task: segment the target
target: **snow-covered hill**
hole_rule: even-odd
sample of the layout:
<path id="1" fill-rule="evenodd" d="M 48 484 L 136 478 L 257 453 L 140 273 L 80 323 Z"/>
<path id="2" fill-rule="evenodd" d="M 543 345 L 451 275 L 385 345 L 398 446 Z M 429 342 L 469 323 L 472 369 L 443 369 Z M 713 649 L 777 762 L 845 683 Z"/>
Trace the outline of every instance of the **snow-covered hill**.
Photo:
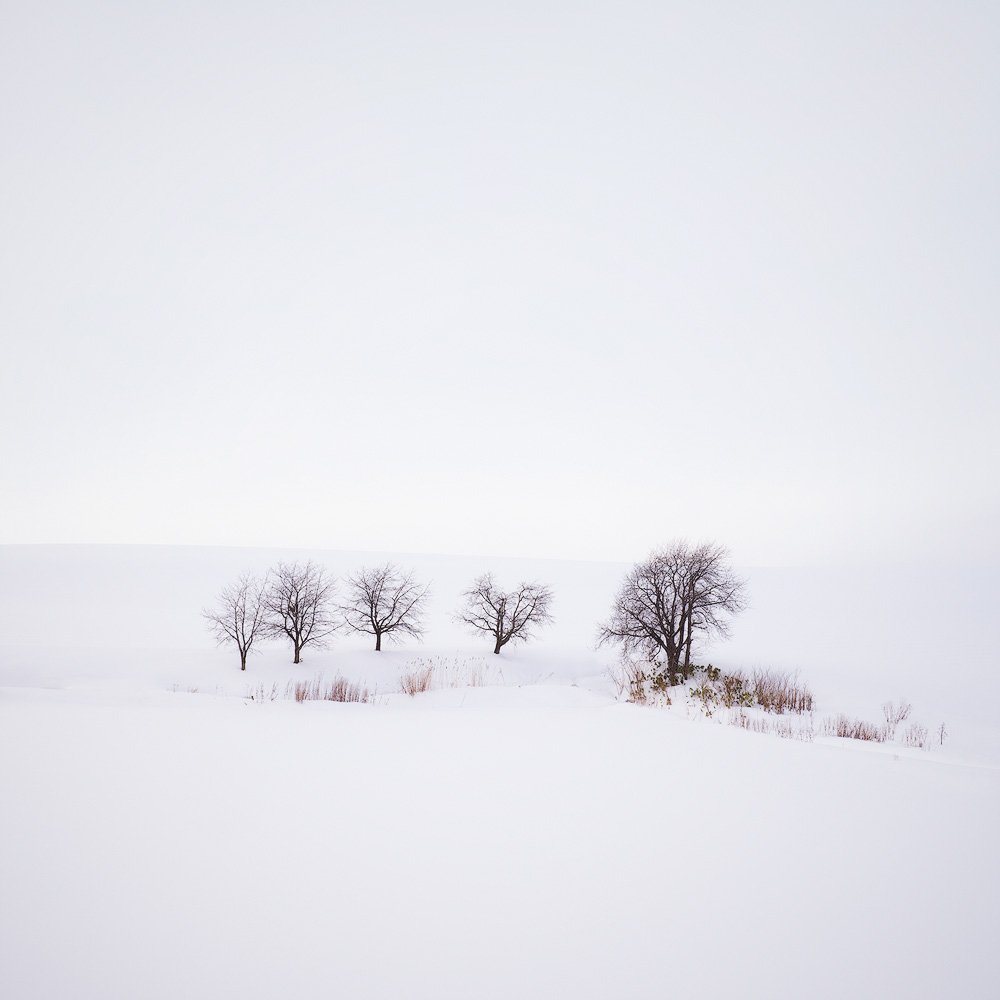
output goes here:
<path id="1" fill-rule="evenodd" d="M 282 644 L 269 644 L 242 675 L 232 651 L 215 648 L 198 613 L 239 571 L 307 555 L 344 574 L 379 555 L 170 548 L 0 547 L 0 785 L 5 803 L 0 868 L 0 993 L 6 997 L 567 997 L 987 997 L 995 995 L 994 932 L 1000 918 L 1000 783 L 994 661 L 996 578 L 987 574 L 746 570 L 752 605 L 727 644 L 702 653 L 722 665 L 798 668 L 817 696 L 817 716 L 843 711 L 876 717 L 881 700 L 906 696 L 928 726 L 947 723 L 948 741 L 931 751 L 822 738 L 805 743 L 740 731 L 677 706 L 670 711 L 617 702 L 607 673 L 615 654 L 593 649 L 594 627 L 607 610 L 623 565 L 418 556 L 398 558 L 434 586 L 427 642 L 375 654 L 361 638 L 340 638 L 295 668 Z M 557 622 L 537 643 L 496 656 L 450 620 L 460 590 L 486 568 L 505 582 L 534 577 L 553 586 Z M 247 694 L 338 672 L 379 692 L 373 705 L 249 699 Z M 489 685 L 400 694 L 399 679 L 421 658 L 480 673 Z"/>

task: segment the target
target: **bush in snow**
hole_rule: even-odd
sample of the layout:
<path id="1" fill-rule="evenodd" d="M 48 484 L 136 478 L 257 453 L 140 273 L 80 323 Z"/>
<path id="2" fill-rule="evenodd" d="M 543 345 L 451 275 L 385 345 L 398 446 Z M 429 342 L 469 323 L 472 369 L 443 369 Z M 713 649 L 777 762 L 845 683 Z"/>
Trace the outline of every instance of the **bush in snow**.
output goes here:
<path id="1" fill-rule="evenodd" d="M 311 681 L 290 681 L 286 688 L 286 696 L 291 696 L 297 702 L 316 700 L 346 703 L 368 703 L 373 700 L 373 696 L 366 687 L 349 681 L 341 675 L 329 682 L 318 676 Z"/>
<path id="2" fill-rule="evenodd" d="M 749 679 L 742 670 L 726 671 L 711 664 L 690 666 L 690 674 L 696 682 L 685 681 L 683 671 L 675 672 L 667 665 L 655 659 L 643 665 L 627 657 L 611 673 L 619 698 L 627 693 L 627 701 L 644 704 L 650 701 L 671 704 L 671 690 L 679 688 L 685 689 L 690 702 L 711 716 L 718 706 L 729 708 L 758 708 L 766 712 L 777 714 L 790 713 L 803 714 L 813 710 L 813 694 L 795 675 L 774 671 L 755 671 Z"/>
<path id="3" fill-rule="evenodd" d="M 433 678 L 433 666 L 428 663 L 404 674 L 401 680 L 401 691 L 412 697 L 419 693 L 425 692 L 431 689 Z"/>
<path id="4" fill-rule="evenodd" d="M 773 670 L 756 670 L 753 675 L 751 685 L 754 703 L 766 711 L 778 714 L 789 712 L 800 714 L 813 711 L 813 696 L 807 687 L 799 682 L 795 675 Z"/>
<path id="5" fill-rule="evenodd" d="M 886 737 L 884 728 L 864 720 L 851 718 L 845 714 L 841 713 L 834 717 L 825 720 L 823 726 L 824 735 L 874 742 L 883 742 Z"/>
<path id="6" fill-rule="evenodd" d="M 885 702 L 882 707 L 885 720 L 886 738 L 891 741 L 895 738 L 896 730 L 900 722 L 905 721 L 909 716 L 912 706 L 902 698 L 898 704 L 891 701 Z"/>

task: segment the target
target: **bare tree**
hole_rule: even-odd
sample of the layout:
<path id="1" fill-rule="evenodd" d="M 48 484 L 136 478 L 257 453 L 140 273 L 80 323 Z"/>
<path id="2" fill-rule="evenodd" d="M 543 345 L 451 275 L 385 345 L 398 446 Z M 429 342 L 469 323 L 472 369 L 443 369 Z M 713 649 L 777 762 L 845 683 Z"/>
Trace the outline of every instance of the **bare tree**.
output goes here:
<path id="1" fill-rule="evenodd" d="M 599 628 L 598 645 L 615 642 L 627 654 L 639 652 L 650 659 L 665 655 L 668 671 L 690 674 L 693 641 L 698 633 L 728 636 L 730 617 L 745 609 L 745 582 L 734 574 L 728 565 L 728 552 L 724 547 L 706 543 L 691 547 L 687 542 L 676 542 L 633 567 L 620 588 L 610 618 Z"/>
<path id="2" fill-rule="evenodd" d="M 502 647 L 512 641 L 524 641 L 530 638 L 536 628 L 551 622 L 550 607 L 553 595 L 547 586 L 537 583 L 522 582 L 516 590 L 506 593 L 498 589 L 491 574 L 487 573 L 476 580 L 470 589 L 463 593 L 464 606 L 456 615 L 457 620 L 466 624 L 473 630 L 487 633 L 494 639 L 495 645 L 493 652 L 498 655 Z"/>
<path id="3" fill-rule="evenodd" d="M 375 637 L 375 651 L 381 651 L 382 636 L 398 641 L 399 636 L 404 635 L 420 639 L 424 630 L 422 620 L 429 588 L 416 583 L 411 572 L 404 572 L 390 562 L 374 568 L 365 568 L 347 580 L 348 596 L 339 606 L 345 625 L 349 630 L 371 634 Z"/>
<path id="4" fill-rule="evenodd" d="M 240 656 L 241 670 L 245 670 L 247 658 L 258 639 L 266 638 L 270 631 L 268 623 L 265 602 L 267 581 L 245 573 L 236 584 L 226 587 L 220 594 L 216 608 L 203 610 L 203 616 L 220 645 L 232 643 L 237 646 Z"/>
<path id="5" fill-rule="evenodd" d="M 270 631 L 274 635 L 286 635 L 292 644 L 295 664 L 301 663 L 301 652 L 306 645 L 322 646 L 339 625 L 333 614 L 332 602 L 335 590 L 335 581 L 329 578 L 325 570 L 309 560 L 304 564 L 295 563 L 291 564 L 279 563 L 272 573 L 272 581 L 267 590 L 265 600 Z"/>

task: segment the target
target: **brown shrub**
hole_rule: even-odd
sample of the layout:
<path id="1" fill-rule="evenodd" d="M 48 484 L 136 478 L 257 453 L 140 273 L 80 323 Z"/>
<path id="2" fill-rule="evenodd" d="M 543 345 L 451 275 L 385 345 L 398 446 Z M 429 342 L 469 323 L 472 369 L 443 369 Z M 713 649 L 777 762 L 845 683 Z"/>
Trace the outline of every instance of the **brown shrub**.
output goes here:
<path id="1" fill-rule="evenodd" d="M 826 735 L 865 741 L 884 742 L 886 738 L 886 733 L 885 729 L 865 720 L 853 719 L 842 713 L 835 717 L 826 719 L 823 726 L 823 731 Z"/>
<path id="2" fill-rule="evenodd" d="M 372 695 L 367 688 L 352 682 L 341 676 L 329 682 L 318 676 L 311 681 L 290 681 L 286 688 L 286 697 L 294 697 L 296 702 L 315 700 L 348 703 L 371 703 Z"/>
<path id="3" fill-rule="evenodd" d="M 746 676 L 742 670 L 737 670 L 730 672 L 721 672 L 718 683 L 718 693 L 723 705 L 728 708 L 736 706 L 749 706 L 753 699 L 753 692 Z"/>
<path id="4" fill-rule="evenodd" d="M 813 711 L 813 695 L 806 686 L 798 681 L 797 676 L 782 672 L 770 670 L 755 670 L 751 679 L 751 689 L 755 703 L 768 712 L 779 714 L 790 712 L 799 714 Z"/>
<path id="5" fill-rule="evenodd" d="M 425 692 L 431 689 L 434 671 L 433 664 L 429 663 L 401 676 L 401 690 L 410 696 Z"/>

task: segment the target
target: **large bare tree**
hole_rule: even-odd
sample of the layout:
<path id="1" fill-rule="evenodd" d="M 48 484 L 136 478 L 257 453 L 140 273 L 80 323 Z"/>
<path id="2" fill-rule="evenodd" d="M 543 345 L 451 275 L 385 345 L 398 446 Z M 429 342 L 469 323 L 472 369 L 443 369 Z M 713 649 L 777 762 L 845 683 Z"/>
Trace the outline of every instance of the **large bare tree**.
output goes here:
<path id="1" fill-rule="evenodd" d="M 504 592 L 498 588 L 491 574 L 487 573 L 477 579 L 469 589 L 463 593 L 464 605 L 456 616 L 457 620 L 464 623 L 473 630 L 489 634 L 494 640 L 494 653 L 499 654 L 502 647 L 510 642 L 525 641 L 533 635 L 535 629 L 552 621 L 550 610 L 553 595 L 547 586 L 533 582 L 523 582 L 512 592 Z"/>
<path id="2" fill-rule="evenodd" d="M 339 622 L 334 616 L 333 601 L 336 583 L 323 568 L 309 560 L 305 563 L 279 563 L 272 571 L 271 583 L 267 590 L 265 599 L 270 630 L 273 635 L 284 635 L 292 642 L 295 664 L 300 663 L 302 650 L 308 645 L 323 646 L 327 638 L 337 629 Z"/>
<path id="3" fill-rule="evenodd" d="M 223 590 L 214 609 L 207 609 L 202 613 L 219 644 L 235 644 L 240 654 L 241 670 L 245 670 L 247 658 L 257 641 L 268 636 L 269 630 L 265 601 L 267 586 L 266 578 L 262 580 L 249 574 L 244 574 L 237 582 Z"/>
<path id="4" fill-rule="evenodd" d="M 720 545 L 705 543 L 696 546 L 680 541 L 655 552 L 629 571 L 617 595 L 610 618 L 599 628 L 598 644 L 615 643 L 627 654 L 639 653 L 650 659 L 664 656 L 669 671 L 689 675 L 693 643 L 698 634 L 728 636 L 730 618 L 745 608 L 745 582 L 734 574 L 728 564 L 728 551 Z"/>
<path id="5" fill-rule="evenodd" d="M 375 636 L 375 651 L 381 651 L 383 635 L 397 642 L 402 635 L 420 639 L 424 631 L 423 621 L 428 587 L 415 582 L 412 572 L 404 572 L 390 562 L 373 568 L 365 568 L 347 579 L 347 597 L 339 606 L 345 625 L 350 630 L 369 634 Z"/>

